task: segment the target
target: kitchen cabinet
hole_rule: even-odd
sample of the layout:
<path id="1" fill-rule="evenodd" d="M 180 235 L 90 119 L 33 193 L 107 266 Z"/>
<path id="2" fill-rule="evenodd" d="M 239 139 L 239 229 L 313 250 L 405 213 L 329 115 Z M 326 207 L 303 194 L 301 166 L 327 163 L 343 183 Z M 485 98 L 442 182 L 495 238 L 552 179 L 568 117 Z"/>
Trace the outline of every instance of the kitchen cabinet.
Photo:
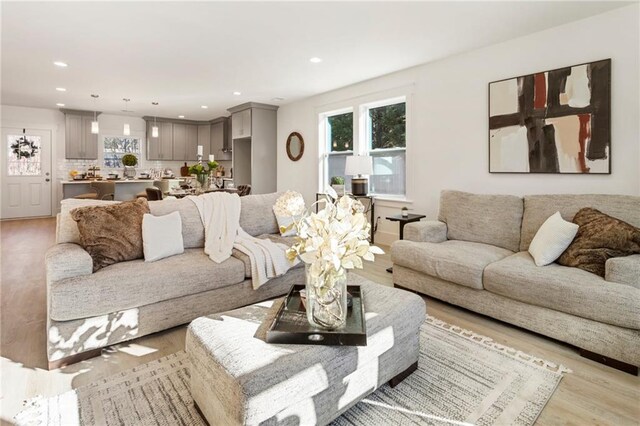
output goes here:
<path id="1" fill-rule="evenodd" d="M 164 160 L 172 160 L 186 162 L 195 162 L 197 158 L 197 148 L 200 144 L 203 148 L 203 161 L 208 161 L 209 155 L 214 154 L 217 160 L 231 160 L 230 147 L 229 117 L 220 117 L 206 122 L 187 120 L 178 120 L 167 118 L 156 118 L 159 134 L 157 138 L 151 137 L 154 117 L 143 117 L 147 122 L 147 159 L 159 161 Z M 222 155 L 222 150 L 229 151 Z"/>
<path id="2" fill-rule="evenodd" d="M 186 127 L 185 153 L 186 157 L 185 160 L 197 160 L 198 133 L 198 126 L 194 124 L 187 124 Z M 205 156 L 205 148 L 203 145 L 203 159 L 207 160 L 208 152 Z"/>
<path id="3" fill-rule="evenodd" d="M 233 173 L 235 185 L 249 184 L 252 188 L 252 193 L 261 194 L 275 192 L 277 184 L 276 180 L 277 136 L 276 132 L 277 120 L 277 106 L 251 102 L 228 109 L 231 114 L 233 148 L 232 149 Z"/>
<path id="4" fill-rule="evenodd" d="M 252 112 L 251 107 L 247 109 L 238 111 L 232 114 L 232 138 L 235 139 L 251 137 L 252 133 Z"/>
<path id="5" fill-rule="evenodd" d="M 225 143 L 225 138 L 227 134 L 226 129 L 226 119 L 218 119 L 217 121 L 211 124 L 210 147 L 212 153 L 217 156 L 221 156 L 221 152 L 224 148 Z"/>
<path id="6" fill-rule="evenodd" d="M 187 160 L 186 149 L 186 124 L 173 124 L 173 153 L 172 160 Z"/>
<path id="7" fill-rule="evenodd" d="M 147 120 L 147 160 L 173 160 L 173 124 L 169 122 L 158 122 L 155 124 L 158 128 L 158 137 L 152 137 L 152 128 L 155 123 L 151 120 Z"/>
<path id="8" fill-rule="evenodd" d="M 62 110 L 65 114 L 65 158 L 70 159 L 87 159 L 94 160 L 98 158 L 98 134 L 91 134 L 91 123 L 94 118 L 94 113 L 87 111 Z"/>
<path id="9" fill-rule="evenodd" d="M 210 154 L 217 154 L 211 150 L 211 125 L 207 123 L 208 124 L 201 124 L 197 126 L 197 144 L 203 146 L 203 158 L 207 161 Z M 197 152 L 197 145 L 196 149 Z"/>

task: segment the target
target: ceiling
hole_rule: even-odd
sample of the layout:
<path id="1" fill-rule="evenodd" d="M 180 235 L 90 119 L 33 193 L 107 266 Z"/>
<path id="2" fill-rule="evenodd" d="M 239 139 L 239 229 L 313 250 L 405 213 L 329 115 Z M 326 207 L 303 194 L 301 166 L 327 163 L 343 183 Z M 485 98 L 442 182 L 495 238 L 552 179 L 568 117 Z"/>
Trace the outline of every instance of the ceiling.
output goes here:
<path id="1" fill-rule="evenodd" d="M 227 114 L 226 108 L 248 101 L 282 104 L 468 50 L 503 41 L 593 15 L 628 4 L 623 2 L 511 2 L 276 2 L 41 2 L 2 2 L 1 57 L 1 104 L 55 108 L 57 103 L 64 103 L 66 108 L 93 109 L 119 114 L 124 108 L 123 98 L 130 98 L 131 115 L 183 116 L 188 119 L 209 119 Z M 69 67 L 60 68 L 53 65 L 53 61 L 65 61 Z M 322 63 L 310 63 L 310 57 L 321 57 Z M 101 95 L 96 103 L 89 95 L 93 93 Z M 55 91 L 57 87 L 67 88 L 66 92 Z M 152 100 L 160 103 L 156 108 L 151 105 Z"/>

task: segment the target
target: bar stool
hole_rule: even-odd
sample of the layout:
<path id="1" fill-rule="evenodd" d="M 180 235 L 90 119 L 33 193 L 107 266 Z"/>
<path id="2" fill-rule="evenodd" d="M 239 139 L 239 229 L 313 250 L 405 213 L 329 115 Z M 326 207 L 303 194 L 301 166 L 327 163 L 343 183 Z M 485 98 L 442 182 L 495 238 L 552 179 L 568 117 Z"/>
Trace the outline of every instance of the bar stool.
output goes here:
<path id="1" fill-rule="evenodd" d="M 250 194 L 251 192 L 251 185 L 238 185 L 237 190 L 237 194 L 240 196 L 245 196 Z"/>
<path id="2" fill-rule="evenodd" d="M 116 183 L 112 182 L 93 181 L 89 183 L 90 188 L 93 192 L 78 195 L 72 198 L 79 199 L 106 200 L 114 200 L 115 188 L 115 184 Z"/>
<path id="3" fill-rule="evenodd" d="M 147 187 L 145 190 L 148 202 L 149 201 L 156 201 L 161 200 L 163 199 L 163 195 L 162 190 L 156 187 Z"/>

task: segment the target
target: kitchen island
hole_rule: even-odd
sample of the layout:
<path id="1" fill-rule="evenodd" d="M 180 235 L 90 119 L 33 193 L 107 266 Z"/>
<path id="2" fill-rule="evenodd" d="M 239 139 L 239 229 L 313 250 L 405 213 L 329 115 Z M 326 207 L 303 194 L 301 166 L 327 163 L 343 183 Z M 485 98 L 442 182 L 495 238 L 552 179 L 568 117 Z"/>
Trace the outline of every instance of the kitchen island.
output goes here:
<path id="1" fill-rule="evenodd" d="M 115 190 L 114 199 L 118 201 L 123 201 L 135 199 L 137 193 L 144 191 L 148 187 L 152 187 L 154 179 L 121 179 L 119 180 L 114 180 L 115 186 Z M 78 195 L 92 192 L 90 186 L 91 180 L 67 180 L 62 182 L 62 189 L 63 199 L 72 198 Z M 169 188 L 179 186 L 181 180 L 177 178 L 175 179 L 163 179 L 169 181 Z"/>

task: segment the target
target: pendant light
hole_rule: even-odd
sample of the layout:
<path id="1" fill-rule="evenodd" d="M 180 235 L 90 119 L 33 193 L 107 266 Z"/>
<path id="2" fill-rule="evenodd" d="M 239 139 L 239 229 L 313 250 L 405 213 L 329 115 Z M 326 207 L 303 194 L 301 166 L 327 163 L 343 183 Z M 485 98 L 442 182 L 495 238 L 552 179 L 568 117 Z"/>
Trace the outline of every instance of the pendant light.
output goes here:
<path id="1" fill-rule="evenodd" d="M 158 138 L 159 134 L 156 117 L 154 114 L 154 124 L 152 127 L 152 135 L 150 135 L 154 138 Z M 152 102 L 152 105 L 157 106 L 158 104 L 158 102 Z"/>
<path id="2" fill-rule="evenodd" d="M 94 108 L 94 119 L 91 123 L 91 133 L 94 134 L 98 134 L 99 132 L 99 125 L 97 119 L 97 112 Z M 97 98 L 100 96 L 96 94 L 91 94 L 91 96 L 95 101 L 93 102 L 97 104 Z"/>
<path id="3" fill-rule="evenodd" d="M 130 124 L 128 123 L 124 123 L 123 128 L 123 135 L 128 136 L 131 134 L 130 129 Z M 124 111 L 125 113 L 128 112 L 128 107 L 127 109 L 128 102 L 131 100 L 128 98 L 123 98 L 123 100 L 125 103 L 125 107 Z"/>

